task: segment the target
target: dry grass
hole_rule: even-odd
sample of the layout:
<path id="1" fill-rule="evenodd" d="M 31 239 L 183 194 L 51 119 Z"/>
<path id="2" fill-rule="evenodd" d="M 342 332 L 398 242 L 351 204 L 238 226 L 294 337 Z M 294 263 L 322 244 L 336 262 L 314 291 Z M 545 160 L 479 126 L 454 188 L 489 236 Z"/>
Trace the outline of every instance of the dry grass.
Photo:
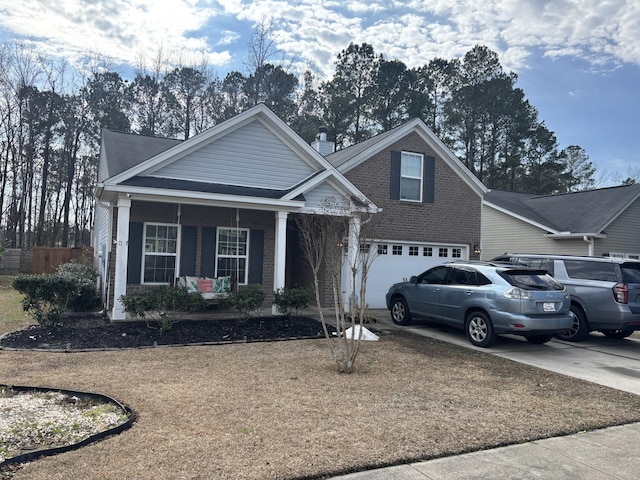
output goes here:
<path id="1" fill-rule="evenodd" d="M 131 406 L 140 415 L 136 424 L 126 432 L 73 452 L 34 461 L 17 472 L 14 479 L 58 479 L 79 478 L 122 479 L 271 479 L 316 478 L 356 470 L 457 453 L 640 420 L 640 397 L 628 394 L 434 340 L 396 331 L 377 342 L 363 344 L 357 374 L 337 374 L 323 340 L 312 340 L 199 347 L 184 347 L 64 354 L 57 353 L 0 351 L 0 383 L 46 386 L 106 393 Z"/>
<path id="2" fill-rule="evenodd" d="M 23 311 L 21 304 L 22 295 L 12 288 L 12 276 L 0 275 L 0 335 L 22 328 L 35 322 L 29 315 Z"/>

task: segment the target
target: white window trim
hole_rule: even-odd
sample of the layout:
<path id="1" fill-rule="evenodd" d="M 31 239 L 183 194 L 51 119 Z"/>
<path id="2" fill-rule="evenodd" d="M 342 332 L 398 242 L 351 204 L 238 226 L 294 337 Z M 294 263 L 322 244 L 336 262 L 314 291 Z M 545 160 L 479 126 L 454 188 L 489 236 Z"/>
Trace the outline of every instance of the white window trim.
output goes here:
<path id="1" fill-rule="evenodd" d="M 174 277 L 177 276 L 180 269 L 180 257 L 179 253 L 181 250 L 181 225 L 179 224 L 156 222 L 143 222 L 142 247 L 142 254 L 140 279 L 142 285 L 167 285 L 171 282 L 145 282 L 145 264 L 147 255 L 154 256 L 175 256 L 175 266 Z M 146 253 L 146 234 L 148 225 L 159 226 L 177 227 L 176 251 L 175 254 L 164 252 L 163 253 L 157 252 Z"/>
<path id="2" fill-rule="evenodd" d="M 216 230 L 215 257 L 215 265 L 214 274 L 218 277 L 218 262 L 219 258 L 245 258 L 245 273 L 243 281 L 238 280 L 238 285 L 247 285 L 248 283 L 249 262 L 250 244 L 250 229 L 246 228 L 226 227 L 217 227 Z M 219 239 L 221 230 L 245 231 L 247 240 L 246 243 L 246 255 L 219 255 Z"/>
<path id="3" fill-rule="evenodd" d="M 419 203 L 421 203 L 423 199 L 424 181 L 424 155 L 416 152 L 401 151 L 400 170 L 400 179 L 399 196 L 400 201 Z M 402 172 L 402 163 L 404 155 L 408 155 L 415 156 L 420 158 L 420 177 L 415 176 L 403 175 Z M 402 189 L 402 178 L 415 179 L 419 180 L 420 184 L 419 193 L 419 199 L 415 199 L 403 198 Z"/>

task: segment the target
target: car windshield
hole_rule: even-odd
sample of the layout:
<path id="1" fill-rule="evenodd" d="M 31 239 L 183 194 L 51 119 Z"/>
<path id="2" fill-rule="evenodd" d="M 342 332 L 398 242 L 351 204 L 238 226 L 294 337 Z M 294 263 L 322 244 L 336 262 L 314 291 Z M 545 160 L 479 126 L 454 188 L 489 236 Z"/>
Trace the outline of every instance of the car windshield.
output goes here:
<path id="1" fill-rule="evenodd" d="M 512 285 L 527 290 L 563 290 L 564 287 L 550 276 L 543 270 L 507 270 L 499 273 L 499 274 Z"/>
<path id="2" fill-rule="evenodd" d="M 640 262 L 629 262 L 621 265 L 621 270 L 623 282 L 629 284 L 640 284 Z"/>

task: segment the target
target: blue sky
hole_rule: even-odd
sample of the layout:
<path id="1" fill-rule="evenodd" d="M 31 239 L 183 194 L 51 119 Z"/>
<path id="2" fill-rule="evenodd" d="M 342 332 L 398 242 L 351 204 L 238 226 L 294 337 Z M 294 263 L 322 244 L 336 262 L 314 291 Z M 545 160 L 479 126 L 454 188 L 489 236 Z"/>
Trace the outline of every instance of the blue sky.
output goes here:
<path id="1" fill-rule="evenodd" d="M 331 75 L 336 55 L 351 42 L 372 44 L 376 52 L 416 68 L 435 57 L 460 58 L 477 43 L 497 52 L 504 69 L 518 74 L 518 83 L 549 129 L 555 132 L 561 148 L 574 144 L 584 147 L 597 169 L 598 187 L 617 183 L 629 175 L 640 179 L 639 117 L 640 113 L 640 2 L 623 0 L 437 0 L 161 0 L 0 0 L 0 42 L 21 39 L 49 55 L 63 57 L 73 66 L 89 52 L 109 57 L 124 76 L 143 60 L 149 66 L 161 47 L 163 56 L 178 63 L 206 61 L 220 78 L 231 70 L 242 70 L 253 26 L 262 21 L 271 22 L 277 47 L 287 61 L 301 72 L 311 65 L 322 75 Z"/>

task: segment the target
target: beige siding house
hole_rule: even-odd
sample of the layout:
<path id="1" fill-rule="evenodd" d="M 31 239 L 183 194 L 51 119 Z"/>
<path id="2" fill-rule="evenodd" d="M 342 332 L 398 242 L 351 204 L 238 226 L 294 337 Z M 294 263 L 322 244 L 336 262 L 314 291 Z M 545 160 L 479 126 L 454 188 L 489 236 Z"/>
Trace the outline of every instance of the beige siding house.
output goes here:
<path id="1" fill-rule="evenodd" d="M 481 259 L 486 260 L 505 253 L 540 253 L 600 256 L 604 255 L 640 258 L 640 185 L 629 185 L 558 195 L 537 195 L 499 191 L 490 191 L 485 194 L 483 203 L 481 233 L 482 238 Z"/>

